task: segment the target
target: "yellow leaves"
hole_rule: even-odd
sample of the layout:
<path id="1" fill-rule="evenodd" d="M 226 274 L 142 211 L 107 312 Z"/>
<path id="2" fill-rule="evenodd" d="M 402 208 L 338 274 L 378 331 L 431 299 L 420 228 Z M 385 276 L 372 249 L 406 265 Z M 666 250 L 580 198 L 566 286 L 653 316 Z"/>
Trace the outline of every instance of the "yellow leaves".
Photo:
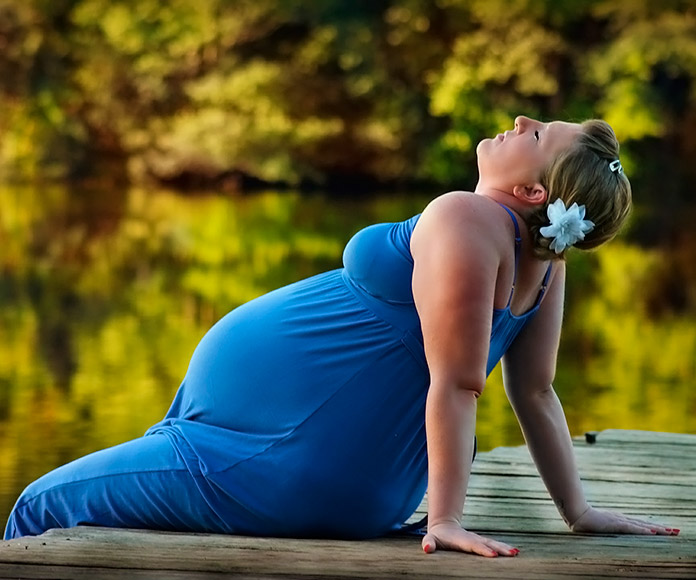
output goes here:
<path id="1" fill-rule="evenodd" d="M 609 85 L 602 100 L 598 105 L 598 109 L 602 118 L 611 125 L 620 141 L 637 140 L 647 137 L 658 137 L 663 135 L 665 131 L 665 118 L 659 102 L 649 93 L 646 85 L 633 79 L 622 79 Z"/>
<path id="2" fill-rule="evenodd" d="M 63 177 L 66 167 L 50 156 L 51 145 L 59 129 L 64 129 L 66 133 L 73 132 L 79 137 L 79 131 L 72 125 L 60 125 L 65 119 L 64 113 L 55 101 L 55 95 L 43 91 L 37 94 L 35 102 L 16 100 L 3 101 L 0 97 L 0 181 L 13 182 L 41 177 L 58 178 Z"/>
<path id="3" fill-rule="evenodd" d="M 319 67 L 329 63 L 333 55 L 334 45 L 338 35 L 338 31 L 336 26 L 330 25 L 316 27 L 307 39 L 295 54 L 295 60 L 305 74 L 313 74 Z M 354 68 L 362 59 L 361 55 L 354 53 L 349 57 L 344 57 L 341 63 L 344 69 Z"/>
<path id="4" fill-rule="evenodd" d="M 531 9 L 537 3 L 523 0 L 518 2 L 472 2 L 470 6 L 473 29 L 463 31 L 456 40 L 451 55 L 446 61 L 439 76 L 433 84 L 431 110 L 434 115 L 448 115 L 458 119 L 472 119 L 478 125 L 485 124 L 476 115 L 486 116 L 491 113 L 505 113 L 494 97 L 496 89 L 503 87 L 520 96 L 545 96 L 555 94 L 558 90 L 558 71 L 552 65 L 567 49 L 560 34 L 540 21 Z M 469 112 L 470 107 L 475 107 L 479 94 L 491 99 L 485 111 Z"/>
<path id="5" fill-rule="evenodd" d="M 555 31 L 548 29 L 525 14 L 517 18 L 492 18 L 503 6 L 499 3 L 476 3 L 473 8 L 481 22 L 476 29 L 464 31 L 456 40 L 451 55 L 445 62 L 439 74 L 431 74 L 431 114 L 450 118 L 454 126 L 442 134 L 436 147 L 431 148 L 427 172 L 437 179 L 457 177 L 472 178 L 461 170 L 469 162 L 473 162 L 473 152 L 479 140 L 511 127 L 515 115 L 524 112 L 534 115 L 530 108 L 523 109 L 521 103 L 522 98 L 555 95 L 559 88 L 554 63 L 566 49 L 563 40 Z"/>
<path id="6" fill-rule="evenodd" d="M 527 18 L 531 17 L 537 19 L 541 16 L 546 8 L 547 2 L 544 0 L 469 0 L 470 8 L 474 19 L 487 24 L 496 23 L 509 23 L 522 18 Z"/>
<path id="7" fill-rule="evenodd" d="M 605 246 L 595 254 L 597 261 L 597 269 L 595 275 L 600 284 L 601 294 L 608 308 L 614 311 L 618 309 L 625 310 L 635 310 L 641 303 L 641 293 L 661 259 L 660 254 L 656 251 L 643 249 L 633 246 L 629 246 L 617 241 Z"/>
<path id="8" fill-rule="evenodd" d="M 461 131 L 450 130 L 443 136 L 443 143 L 451 150 L 458 151 L 464 153 L 471 151 L 473 148 L 473 143 L 469 134 Z"/>
<path id="9" fill-rule="evenodd" d="M 336 137 L 340 135 L 345 127 L 345 121 L 339 117 L 322 118 L 314 116 L 310 116 L 297 123 L 296 128 L 295 137 L 298 143 L 310 142 L 311 143 L 319 141 L 327 137 Z"/>
<path id="10" fill-rule="evenodd" d="M 282 75 L 282 66 L 278 63 L 274 63 L 258 58 L 233 67 L 227 72 L 217 70 L 188 84 L 186 90 L 194 104 L 233 104 L 242 109 L 253 109 L 255 105 L 255 99 L 271 100 L 268 92 Z"/>
<path id="11" fill-rule="evenodd" d="M 145 45 L 143 37 L 138 32 L 134 25 L 133 17 L 128 6 L 116 3 L 108 7 L 101 19 L 101 26 L 107 38 L 112 44 L 120 46 L 127 53 L 136 54 L 142 51 Z"/>
<path id="12" fill-rule="evenodd" d="M 361 125 L 362 129 L 362 133 L 367 140 L 381 148 L 387 149 L 396 150 L 402 145 L 399 132 L 392 127 L 388 120 L 376 119 L 372 118 Z"/>
<path id="13" fill-rule="evenodd" d="M 693 378 L 696 370 L 696 311 L 653 318 L 646 307 L 646 293 L 657 281 L 664 258 L 660 253 L 616 242 L 595 253 L 595 292 L 588 296 L 575 298 L 575 302 L 568 305 L 571 320 L 566 321 L 567 333 L 576 335 L 593 345 L 593 350 L 578 360 L 578 352 L 574 353 L 574 364 L 578 365 L 579 380 L 593 390 L 595 425 L 586 419 L 587 428 L 601 428 L 609 426 L 675 431 L 688 430 L 696 400 Z"/>
<path id="14" fill-rule="evenodd" d="M 454 95 L 484 88 L 489 84 L 502 85 L 511 82 L 519 93 L 525 95 L 551 95 L 558 89 L 556 72 L 548 69 L 547 59 L 563 51 L 564 45 L 560 36 L 530 21 L 520 20 L 507 26 L 490 29 L 482 29 L 465 34 L 457 40 L 452 56 L 446 64 L 439 90 Z M 438 97 L 437 90 L 434 96 L 434 109 L 438 110 L 437 101 Z M 445 112 L 453 108 L 439 106 L 440 111 Z"/>
<path id="15" fill-rule="evenodd" d="M 0 316 L 0 351 L 2 355 L 0 359 L 0 390 L 8 389 L 7 384 L 15 381 L 19 383 L 29 380 L 35 380 L 41 373 L 41 369 L 36 367 L 35 350 L 38 325 L 36 314 L 26 302 L 17 306 L 10 311 L 4 311 Z"/>
<path id="16" fill-rule="evenodd" d="M 191 50 L 214 39 L 217 33 L 216 18 L 216 3 L 209 0 L 198 0 L 195 4 L 184 0 L 175 0 L 165 3 L 154 0 L 140 0 L 136 2 L 125 0 L 106 2 L 102 0 L 87 0 L 78 4 L 73 14 L 73 21 L 84 26 L 95 25 L 100 26 L 108 43 L 120 52 L 133 56 L 143 55 L 147 52 L 159 50 L 165 53 L 158 55 L 160 59 L 185 57 Z"/>
<path id="17" fill-rule="evenodd" d="M 669 78 L 687 77 L 692 78 L 696 73 L 696 15 L 692 12 L 675 12 L 667 10 L 652 18 L 633 13 L 629 19 L 616 33 L 611 42 L 595 50 L 588 55 L 585 75 L 587 79 L 603 88 L 604 92 L 598 104 L 598 110 L 613 127 L 620 139 L 638 139 L 663 135 L 666 129 L 665 125 L 669 120 L 664 111 L 665 103 L 653 81 L 657 73 L 664 74 Z"/>
<path id="18" fill-rule="evenodd" d="M 473 151 L 472 143 L 506 126 L 502 118 L 520 115 L 572 118 L 605 115 L 621 138 L 633 140 L 666 135 L 683 144 L 675 159 L 689 158 L 687 120 L 695 102 L 692 79 L 696 73 L 696 13 L 688 2 L 647 0 L 633 2 L 528 0 L 391 0 L 386 3 L 307 2 L 192 0 L 79 0 L 68 4 L 32 1 L 5 4 L 4 47 L 0 67 L 2 110 L 0 168 L 11 177 L 58 176 L 83 170 L 83 161 L 106 150 L 122 157 L 134 181 L 149 178 L 175 179 L 182 174 L 212 179 L 224 172 L 243 172 L 257 178 L 288 183 L 317 182 L 350 171 L 375 180 L 436 178 L 444 182 L 468 177 L 458 162 L 469 164 L 474 157 L 458 158 L 457 153 Z M 15 102 L 15 77 L 22 86 Z"/>
<path id="19" fill-rule="evenodd" d="M 694 377 L 696 354 L 696 326 L 692 317 L 684 319 L 670 318 L 654 321 L 644 318 L 640 314 L 624 311 L 604 310 L 601 327 L 587 328 L 585 332 L 596 333 L 601 350 L 586 365 L 582 375 L 587 384 L 598 388 L 595 413 L 602 418 L 603 426 L 625 427 L 672 431 L 692 431 L 691 418 L 696 402 L 694 395 Z"/>
<path id="20" fill-rule="evenodd" d="M 427 15 L 421 12 L 422 7 L 405 4 L 396 4 L 391 6 L 385 11 L 384 20 L 389 26 L 386 38 L 389 44 L 396 47 L 404 45 L 412 34 L 422 34 L 427 32 L 430 28 L 430 20 Z"/>
<path id="21" fill-rule="evenodd" d="M 194 107 L 174 117 L 163 132 L 161 127 L 154 132 L 160 135 L 157 151 L 149 159 L 149 163 L 157 163 L 157 173 L 165 175 L 187 164 L 193 163 L 217 171 L 235 167 L 270 181 L 294 182 L 299 179 L 298 168 L 291 160 L 292 152 L 297 148 L 339 135 L 344 129 L 344 120 L 337 116 L 320 117 L 310 114 L 296 118 L 291 110 L 291 105 L 283 98 L 285 73 L 283 65 L 261 59 L 253 59 L 235 66 L 225 73 L 215 71 L 188 84 L 187 91 Z"/>

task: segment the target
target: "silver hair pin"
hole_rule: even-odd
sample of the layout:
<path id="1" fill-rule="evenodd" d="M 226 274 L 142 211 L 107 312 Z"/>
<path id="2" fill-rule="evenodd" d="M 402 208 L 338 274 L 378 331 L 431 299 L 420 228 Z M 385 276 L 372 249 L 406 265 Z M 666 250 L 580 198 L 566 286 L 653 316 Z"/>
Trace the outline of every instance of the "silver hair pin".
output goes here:
<path id="1" fill-rule="evenodd" d="M 617 159 L 609 163 L 609 167 L 612 172 L 612 173 L 616 173 L 620 174 L 623 173 L 623 168 L 619 160 Z"/>

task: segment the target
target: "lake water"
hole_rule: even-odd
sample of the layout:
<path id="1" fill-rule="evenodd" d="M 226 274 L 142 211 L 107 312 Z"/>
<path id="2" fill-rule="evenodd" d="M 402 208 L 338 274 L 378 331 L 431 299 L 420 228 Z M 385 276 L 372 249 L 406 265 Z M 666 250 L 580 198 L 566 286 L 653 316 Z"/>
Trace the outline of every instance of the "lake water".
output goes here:
<path id="1" fill-rule="evenodd" d="M 236 306 L 268 290 L 327 269 L 339 267 L 342 248 L 353 232 L 370 223 L 405 219 L 422 210 L 432 194 L 376 195 L 351 200 L 284 192 L 264 192 L 246 196 L 190 195 L 139 189 L 107 191 L 51 187 L 0 187 L 0 520 L 4 521 L 16 496 L 26 484 L 52 468 L 92 451 L 136 437 L 164 414 L 184 374 L 189 357 L 201 336 L 217 319 Z M 696 323 L 692 313 L 674 308 L 662 298 L 671 283 L 664 267 L 665 255 L 617 240 L 599 252 L 571 256 L 564 332 L 555 387 L 565 406 L 572 434 L 611 427 L 696 433 Z M 522 438 L 495 370 L 480 401 L 477 430 L 481 449 L 521 444 Z"/>

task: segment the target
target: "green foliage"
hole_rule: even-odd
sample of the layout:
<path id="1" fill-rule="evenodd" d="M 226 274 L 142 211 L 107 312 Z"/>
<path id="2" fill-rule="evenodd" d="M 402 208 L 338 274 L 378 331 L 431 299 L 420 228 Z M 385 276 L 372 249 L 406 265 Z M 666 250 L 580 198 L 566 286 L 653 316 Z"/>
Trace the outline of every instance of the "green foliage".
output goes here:
<path id="1" fill-rule="evenodd" d="M 650 429 L 669 431 L 689 430 L 695 403 L 692 398 L 696 356 L 696 327 L 694 323 L 696 308 L 694 303 L 678 313 L 666 312 L 654 317 L 651 293 L 644 291 L 665 275 L 662 266 L 666 255 L 655 250 L 647 251 L 620 243 L 614 243 L 594 256 L 595 292 L 576 304 L 566 325 L 568 332 L 576 335 L 572 356 L 565 360 L 565 374 L 582 380 L 589 388 L 583 399 L 593 398 L 596 411 L 595 422 L 620 428 L 630 425 L 640 413 L 650 416 Z M 577 415 L 584 428 L 594 429 L 589 418 L 578 408 Z M 571 401 L 578 394 L 569 394 Z"/>
<path id="2" fill-rule="evenodd" d="M 479 140 L 508 127 L 519 113 L 548 118 L 606 117 L 628 144 L 626 166 L 650 164 L 650 147 L 632 147 L 656 137 L 678 144 L 670 171 L 689 177 L 695 101 L 693 80 L 696 69 L 696 6 L 689 0 L 627 2 L 563 0 L 382 0 L 378 2 L 228 0 L 80 0 L 11 2 L 0 1 L 0 28 L 5 42 L 0 60 L 0 130 L 0 169 L 5 178 L 100 176 L 107 166 L 134 181 L 186 182 L 188 176 L 204 182 L 238 175 L 283 184 L 325 183 L 364 179 L 375 183 L 426 179 L 444 183 L 473 180 L 474 150 Z M 652 177 L 638 188 L 653 189 Z"/>
<path id="3" fill-rule="evenodd" d="M 678 129 L 673 125 L 680 120 L 668 113 L 685 114 L 683 108 L 692 107 L 696 102 L 696 91 L 692 88 L 684 94 L 674 94 L 669 89 L 672 82 L 678 79 L 693 79 L 696 74 L 696 15 L 692 12 L 681 12 L 665 10 L 655 14 L 646 14 L 641 17 L 633 14 L 613 15 L 626 23 L 622 27 L 614 29 L 615 39 L 610 45 L 594 51 L 587 61 L 587 75 L 589 80 L 603 89 L 605 93 L 598 103 L 598 110 L 613 126 L 621 139 L 639 139 L 649 136 L 661 136 L 669 134 Z"/>

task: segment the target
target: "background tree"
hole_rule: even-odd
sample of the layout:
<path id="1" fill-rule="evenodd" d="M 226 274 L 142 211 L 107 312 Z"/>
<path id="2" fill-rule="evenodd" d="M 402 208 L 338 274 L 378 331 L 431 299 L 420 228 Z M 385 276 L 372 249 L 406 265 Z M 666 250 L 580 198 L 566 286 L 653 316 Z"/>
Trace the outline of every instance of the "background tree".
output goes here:
<path id="1" fill-rule="evenodd" d="M 153 180 L 181 185 L 223 183 L 234 188 L 252 181 L 350 188 L 427 181 L 445 185 L 470 180 L 474 145 L 480 139 L 507 127 L 521 111 L 544 118 L 605 116 L 626 144 L 626 163 L 640 196 L 649 199 L 658 185 L 679 201 L 694 170 L 690 161 L 696 149 L 696 112 L 693 83 L 696 66 L 696 8 L 694 0 L 591 1 L 559 0 L 398 0 L 362 1 L 188 0 L 57 0 L 1 1 L 0 6 L 2 141 L 0 165 L 6 176 L 21 179 L 36 177 L 128 176 L 131 181 Z"/>

